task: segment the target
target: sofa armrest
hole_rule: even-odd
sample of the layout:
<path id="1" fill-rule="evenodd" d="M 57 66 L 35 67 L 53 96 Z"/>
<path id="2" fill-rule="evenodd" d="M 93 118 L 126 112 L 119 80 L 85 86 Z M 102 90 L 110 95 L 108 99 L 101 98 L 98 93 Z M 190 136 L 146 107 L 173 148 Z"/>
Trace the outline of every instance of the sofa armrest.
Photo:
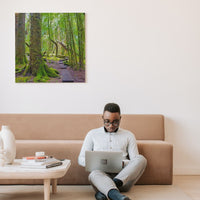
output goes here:
<path id="1" fill-rule="evenodd" d="M 137 142 L 140 155 L 141 154 L 147 158 L 147 166 L 144 173 L 137 183 L 138 184 L 172 184 L 173 170 L 173 146 L 167 142 L 163 141 L 147 140 L 138 140 Z"/>

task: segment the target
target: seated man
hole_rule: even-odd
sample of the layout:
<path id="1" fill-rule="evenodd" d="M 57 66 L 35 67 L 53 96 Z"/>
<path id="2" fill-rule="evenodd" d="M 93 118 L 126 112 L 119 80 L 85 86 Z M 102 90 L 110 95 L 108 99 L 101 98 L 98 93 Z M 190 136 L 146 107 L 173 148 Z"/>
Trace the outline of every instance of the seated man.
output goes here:
<path id="1" fill-rule="evenodd" d="M 106 173 L 99 170 L 95 170 L 91 172 L 89 176 L 89 180 L 96 191 L 95 196 L 97 200 L 107 200 L 108 198 L 112 200 L 131 200 L 126 196 L 121 194 L 120 192 L 124 192 L 129 190 L 132 185 L 136 183 L 145 170 L 147 162 L 145 158 L 141 155 L 139 155 L 135 137 L 133 133 L 129 131 L 119 128 L 120 120 L 121 120 L 120 109 L 118 105 L 114 103 L 110 103 L 105 105 L 103 115 L 102 117 L 104 121 L 104 127 L 102 127 L 89 131 L 85 138 L 78 160 L 79 165 L 85 167 L 85 151 L 123 151 L 123 169 L 117 174 Z"/>

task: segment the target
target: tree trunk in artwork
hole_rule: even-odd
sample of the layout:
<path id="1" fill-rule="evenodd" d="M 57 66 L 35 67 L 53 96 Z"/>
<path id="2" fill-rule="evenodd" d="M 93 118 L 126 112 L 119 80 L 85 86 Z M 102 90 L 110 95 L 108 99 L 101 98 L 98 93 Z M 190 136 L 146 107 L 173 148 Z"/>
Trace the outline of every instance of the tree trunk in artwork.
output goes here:
<path id="1" fill-rule="evenodd" d="M 71 65 L 72 61 L 72 54 L 71 50 L 70 37 L 70 33 L 68 23 L 68 15 L 69 14 L 65 13 L 65 31 L 66 35 L 65 33 L 65 38 L 67 50 L 68 55 L 69 59 L 69 65 Z"/>
<path id="2" fill-rule="evenodd" d="M 58 77 L 58 71 L 52 68 L 49 68 L 44 61 L 42 57 L 41 48 L 41 20 L 40 13 L 31 13 L 31 26 L 30 45 L 30 62 L 29 67 L 25 70 L 26 72 L 24 73 L 31 73 L 31 75 L 36 76 L 34 79 L 35 82 L 45 82 L 50 79 L 48 78 L 51 77 Z"/>
<path id="3" fill-rule="evenodd" d="M 38 71 L 40 67 L 43 63 L 42 64 L 41 46 L 41 24 L 40 13 L 32 13 L 31 16 L 31 28 L 30 45 L 30 71 L 32 75 L 36 76 Z"/>
<path id="4" fill-rule="evenodd" d="M 53 36 L 51 24 L 50 14 L 49 13 L 48 20 L 48 28 L 49 40 L 55 45 L 56 51 L 56 55 L 55 55 L 57 58 L 58 54 L 58 44 L 53 40 Z"/>
<path id="5" fill-rule="evenodd" d="M 16 13 L 15 16 L 15 20 L 16 24 L 15 33 L 16 42 L 15 45 L 16 57 L 15 61 L 16 59 L 16 64 L 24 64 L 26 63 L 25 50 L 25 13 Z"/>
<path id="6" fill-rule="evenodd" d="M 85 43 L 85 29 L 84 25 L 85 15 L 81 15 L 78 13 L 76 13 L 77 26 L 78 34 L 78 41 L 79 57 L 79 66 L 80 68 L 84 68 L 85 67 L 84 65 L 84 61 L 85 53 L 84 55 Z"/>
<path id="7" fill-rule="evenodd" d="M 75 45 L 74 36 L 72 25 L 72 19 L 70 14 L 68 13 L 67 12 L 68 20 L 69 29 L 70 39 L 70 48 L 72 56 L 72 63 L 71 63 L 74 69 L 78 68 L 77 67 L 77 57 Z"/>

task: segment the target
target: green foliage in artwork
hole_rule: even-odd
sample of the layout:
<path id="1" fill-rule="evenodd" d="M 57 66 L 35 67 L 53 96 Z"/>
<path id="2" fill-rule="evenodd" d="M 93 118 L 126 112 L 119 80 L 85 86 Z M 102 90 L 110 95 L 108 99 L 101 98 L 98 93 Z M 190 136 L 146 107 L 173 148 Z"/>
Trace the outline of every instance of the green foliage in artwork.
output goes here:
<path id="1" fill-rule="evenodd" d="M 48 68 L 47 75 L 48 73 L 48 76 L 53 77 L 56 78 L 54 77 L 59 77 L 59 72 L 53 68 Z"/>
<path id="2" fill-rule="evenodd" d="M 20 58 L 16 56 L 15 61 L 16 65 L 21 64 L 26 64 L 27 62 L 26 56 L 25 56 L 22 58 Z"/>
<path id="3" fill-rule="evenodd" d="M 43 63 L 43 64 L 40 65 L 38 70 L 37 73 L 36 77 L 34 78 L 34 82 L 47 82 L 50 78 L 51 77 L 55 78 L 58 77 L 59 77 L 59 72 L 56 70 L 47 66 L 47 65 Z"/>
<path id="4" fill-rule="evenodd" d="M 32 80 L 35 82 L 48 82 L 50 78 L 48 77 L 41 76 L 37 76 Z"/>
<path id="5" fill-rule="evenodd" d="M 64 66 L 65 65 L 68 65 L 69 67 L 70 64 L 68 60 L 67 60 L 63 61 Z"/>
<path id="6" fill-rule="evenodd" d="M 53 56 L 43 56 L 43 59 L 46 59 L 48 61 L 59 61 L 60 59 L 60 58 Z"/>
<path id="7" fill-rule="evenodd" d="M 22 64 L 20 65 L 16 65 L 15 70 L 16 75 L 17 74 L 23 72 L 25 70 L 26 66 L 24 63 L 24 65 Z"/>
<path id="8" fill-rule="evenodd" d="M 27 82 L 32 78 L 28 76 L 24 76 L 26 77 L 16 77 L 16 82 L 19 83 L 23 83 Z"/>

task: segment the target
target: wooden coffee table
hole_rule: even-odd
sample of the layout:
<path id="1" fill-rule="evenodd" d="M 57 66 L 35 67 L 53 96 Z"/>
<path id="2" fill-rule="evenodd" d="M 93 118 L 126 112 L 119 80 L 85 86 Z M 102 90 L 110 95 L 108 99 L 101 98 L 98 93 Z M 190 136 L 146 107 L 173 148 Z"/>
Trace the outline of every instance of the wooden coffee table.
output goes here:
<path id="1" fill-rule="evenodd" d="M 71 164 L 71 161 L 66 159 L 67 160 L 64 160 L 62 165 L 60 166 L 50 168 L 46 169 L 38 169 L 22 168 L 20 162 L 21 164 L 21 159 L 15 159 L 13 164 L 11 165 L 5 165 L 4 167 L 0 167 L 0 179 L 43 179 L 44 181 L 44 200 L 50 200 L 50 184 L 52 180 L 52 193 L 56 193 L 57 191 L 57 179 L 62 177 L 65 175 L 69 168 Z"/>

